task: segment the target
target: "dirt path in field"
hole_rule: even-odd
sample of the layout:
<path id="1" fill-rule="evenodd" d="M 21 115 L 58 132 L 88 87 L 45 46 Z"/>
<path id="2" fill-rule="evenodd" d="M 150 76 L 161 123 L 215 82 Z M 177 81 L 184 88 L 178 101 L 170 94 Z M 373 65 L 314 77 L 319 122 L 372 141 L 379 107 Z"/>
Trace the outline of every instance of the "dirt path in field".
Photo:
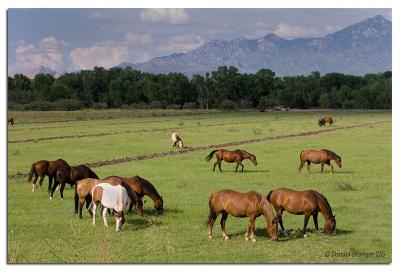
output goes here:
<path id="1" fill-rule="evenodd" d="M 74 135 L 57 136 L 49 137 L 33 138 L 17 140 L 8 140 L 8 143 L 12 144 L 17 143 L 27 143 L 32 142 L 36 143 L 42 141 L 46 141 L 64 139 L 76 138 L 95 137 L 114 135 L 124 134 L 128 134 L 146 132 L 172 131 L 175 130 L 183 130 L 189 128 L 211 127 L 220 126 L 238 125 L 245 124 L 261 123 L 265 123 L 265 121 L 246 121 L 244 122 L 220 123 L 216 124 L 202 125 L 198 125 L 184 126 L 164 128 L 146 129 L 133 130 L 129 130 L 113 132 L 108 132 L 92 134 Z M 122 123 L 117 123 L 120 124 Z"/>
<path id="2" fill-rule="evenodd" d="M 132 161 L 145 160 L 153 159 L 157 158 L 180 155 L 193 152 L 201 151 L 209 149 L 214 149 L 226 147 L 236 146 L 267 141 L 299 137 L 316 135 L 325 133 L 329 133 L 341 130 L 343 130 L 386 123 L 390 123 L 392 120 L 387 120 L 385 121 L 381 121 L 338 127 L 327 129 L 322 128 L 318 130 L 282 135 L 271 136 L 260 138 L 217 144 L 210 145 L 206 146 L 192 147 L 187 147 L 183 149 L 177 151 L 161 152 L 144 154 L 140 155 L 130 156 L 108 160 L 101 160 L 93 162 L 85 163 L 83 164 L 91 168 L 96 168 L 104 166 L 119 164 Z M 8 179 L 13 178 L 21 177 L 25 177 L 28 175 L 23 173 L 19 172 L 13 175 L 8 175 Z"/>

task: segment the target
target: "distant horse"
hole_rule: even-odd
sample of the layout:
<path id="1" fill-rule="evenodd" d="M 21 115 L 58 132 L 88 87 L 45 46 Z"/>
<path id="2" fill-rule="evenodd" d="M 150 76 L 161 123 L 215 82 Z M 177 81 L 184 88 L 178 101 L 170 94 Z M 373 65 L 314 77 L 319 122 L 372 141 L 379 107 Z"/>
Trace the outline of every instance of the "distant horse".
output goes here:
<path id="1" fill-rule="evenodd" d="M 318 124 L 321 128 L 321 126 L 325 126 L 326 122 L 327 124 L 328 122 L 330 127 L 333 123 L 333 121 L 332 117 L 328 116 L 324 116 L 326 117 L 320 117 L 319 122 L 318 120 Z"/>
<path id="2" fill-rule="evenodd" d="M 318 229 L 318 213 L 321 212 L 325 220 L 325 225 L 324 227 L 326 232 L 333 235 L 336 234 L 336 220 L 328 201 L 325 196 L 316 191 L 312 190 L 298 191 L 285 188 L 280 188 L 269 192 L 267 198 L 275 208 L 281 228 L 284 231 L 282 219 L 282 214 L 285 210 L 291 214 L 300 215 L 304 215 L 304 225 L 302 233 L 306 237 L 307 224 L 310 216 L 313 215 L 314 224 L 317 231 Z"/>
<path id="3" fill-rule="evenodd" d="M 177 147 L 178 148 L 183 148 L 183 142 L 178 133 L 172 133 L 171 138 L 171 139 L 173 143 L 173 148 Z"/>
<path id="4" fill-rule="evenodd" d="M 158 214 L 162 214 L 164 210 L 163 205 L 163 198 L 159 194 L 154 186 L 148 181 L 144 179 L 139 176 L 135 176 L 130 178 L 121 177 L 117 176 L 109 176 L 102 180 L 111 180 L 117 178 L 121 179 L 128 184 L 137 195 L 139 199 L 135 205 L 135 210 L 139 215 L 143 215 L 143 205 L 142 198 L 146 195 L 152 199 L 154 203 L 154 208 L 157 210 Z M 131 212 L 134 202 L 131 201 L 129 207 L 129 212 Z"/>
<path id="5" fill-rule="evenodd" d="M 217 160 L 214 164 L 213 171 L 215 171 L 215 168 L 217 164 L 220 171 L 221 172 L 222 172 L 221 167 L 221 163 L 223 159 L 226 162 L 231 163 L 236 162 L 237 164 L 235 171 L 236 172 L 237 172 L 238 166 L 241 165 L 242 169 L 242 173 L 244 169 L 244 164 L 243 166 L 242 161 L 245 159 L 249 159 L 256 167 L 257 163 L 256 156 L 246 151 L 238 149 L 234 151 L 230 151 L 222 149 L 220 150 L 213 150 L 206 158 L 207 161 L 210 161 L 216 152 L 216 156 Z"/>
<path id="6" fill-rule="evenodd" d="M 8 118 L 8 123 L 10 123 L 13 127 L 14 123 L 14 119 L 15 118 L 12 117 Z"/>
<path id="7" fill-rule="evenodd" d="M 44 178 L 47 174 L 48 177 L 48 171 L 49 161 L 45 160 L 41 160 L 32 164 L 31 167 L 30 171 L 28 174 L 28 182 L 32 182 L 32 192 L 35 192 L 36 188 L 36 183 L 39 176 L 40 178 L 39 182 L 40 190 L 42 190 L 42 186 L 43 184 Z"/>
<path id="8" fill-rule="evenodd" d="M 106 183 L 101 183 L 96 185 L 93 189 L 91 194 L 93 199 L 93 225 L 95 225 L 96 209 L 98 204 L 101 203 L 103 207 L 102 213 L 103 217 L 104 224 L 107 228 L 108 226 L 106 218 L 108 209 L 113 209 L 114 214 L 116 222 L 116 231 L 120 231 L 125 221 L 124 214 L 124 210 L 127 204 L 128 197 L 127 192 L 124 187 L 120 185 L 114 186 L 110 184 Z"/>
<path id="9" fill-rule="evenodd" d="M 84 165 L 79 165 L 77 166 L 71 166 L 70 171 L 70 180 L 74 183 L 76 183 L 78 181 L 86 178 L 90 178 L 99 179 L 99 178 L 96 173 L 95 173 L 88 167 Z"/>
<path id="10" fill-rule="evenodd" d="M 82 218 L 82 209 L 85 202 L 86 202 L 86 207 L 91 215 L 92 215 L 91 211 L 89 207 L 90 203 L 92 200 L 91 192 L 95 185 L 102 183 L 108 183 L 112 185 L 119 185 L 123 186 L 126 190 L 128 194 L 129 199 L 136 204 L 139 198 L 129 185 L 122 180 L 118 178 L 114 178 L 109 180 L 100 180 L 91 178 L 87 178 L 76 182 L 75 188 L 75 197 L 74 201 L 75 205 L 75 213 L 78 213 L 78 204 L 79 206 L 79 218 Z"/>
<path id="11" fill-rule="evenodd" d="M 300 154 L 300 159 L 299 172 L 301 171 L 306 161 L 307 163 L 307 169 L 309 173 L 310 171 L 310 166 L 311 162 L 315 164 L 321 164 L 321 173 L 323 173 L 323 168 L 325 164 L 330 165 L 331 167 L 331 173 L 333 173 L 333 166 L 330 162 L 330 160 L 335 160 L 336 164 L 341 168 L 342 167 L 341 158 L 340 156 L 339 156 L 335 153 L 329 150 L 323 149 L 319 151 L 315 150 L 303 150 Z"/>
<path id="12" fill-rule="evenodd" d="M 209 228 L 209 239 L 212 239 L 212 232 L 215 221 L 220 213 L 223 215 L 220 222 L 222 230 L 222 236 L 225 241 L 229 239 L 225 229 L 225 223 L 229 214 L 236 217 L 249 217 L 249 221 L 246 228 L 245 238 L 246 242 L 248 240 L 249 230 L 251 233 L 251 240 L 256 241 L 254 234 L 255 224 L 256 218 L 263 214 L 267 224 L 267 232 L 273 241 L 279 239 L 277 234 L 278 228 L 278 219 L 274 214 L 270 202 L 259 193 L 255 191 L 251 191 L 244 193 L 238 192 L 231 190 L 224 190 L 212 193 L 209 199 L 209 215 L 206 224 Z"/>

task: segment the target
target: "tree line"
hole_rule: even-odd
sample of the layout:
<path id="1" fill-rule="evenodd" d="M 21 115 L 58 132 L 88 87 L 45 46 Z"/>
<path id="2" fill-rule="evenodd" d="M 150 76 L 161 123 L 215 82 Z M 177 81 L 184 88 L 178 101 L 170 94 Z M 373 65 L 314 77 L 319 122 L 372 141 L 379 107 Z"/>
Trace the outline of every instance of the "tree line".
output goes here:
<path id="1" fill-rule="evenodd" d="M 308 75 L 279 77 L 269 69 L 262 69 L 253 74 L 239 72 L 238 68 L 231 66 L 221 66 L 215 71 L 202 75 L 198 74 L 188 77 L 181 73 L 155 74 L 138 71 L 128 67 L 123 69 L 118 67 L 107 69 L 96 67 L 92 70 L 83 70 L 78 72 L 66 73 L 56 79 L 51 74 L 37 74 L 32 80 L 22 74 L 16 74 L 12 77 L 8 76 L 8 108 L 15 110 L 74 110 L 84 108 L 139 108 L 204 109 L 219 108 L 223 109 L 254 108 L 261 110 L 280 107 L 308 109 L 313 108 L 376 109 L 391 109 L 392 71 L 360 76 L 350 75 L 339 73 L 330 73 L 323 75 L 316 71 Z"/>

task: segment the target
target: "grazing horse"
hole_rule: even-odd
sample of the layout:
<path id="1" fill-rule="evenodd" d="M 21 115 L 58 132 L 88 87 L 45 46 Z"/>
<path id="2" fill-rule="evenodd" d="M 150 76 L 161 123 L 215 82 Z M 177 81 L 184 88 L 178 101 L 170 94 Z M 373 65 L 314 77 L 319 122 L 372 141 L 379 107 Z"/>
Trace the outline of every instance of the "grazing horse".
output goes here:
<path id="1" fill-rule="evenodd" d="M 333 121 L 332 117 L 328 116 L 324 116 L 326 117 L 320 117 L 319 122 L 318 120 L 318 124 L 320 127 L 325 126 L 326 122 L 327 124 L 328 122 L 330 127 L 333 123 Z"/>
<path id="2" fill-rule="evenodd" d="M 77 166 L 71 166 L 70 171 L 70 178 L 73 183 L 75 183 L 80 180 L 87 178 L 90 178 L 99 179 L 99 178 L 96 173 L 95 173 L 88 167 L 84 165 L 79 165 Z"/>
<path id="3" fill-rule="evenodd" d="M 313 215 L 314 224 L 317 231 L 318 229 L 318 213 L 321 212 L 325 220 L 325 225 L 324 227 L 326 232 L 332 235 L 336 234 L 336 220 L 328 201 L 325 196 L 316 191 L 312 190 L 298 191 L 285 188 L 281 188 L 270 191 L 267 197 L 276 210 L 281 228 L 284 231 L 282 219 L 282 214 L 285 210 L 291 214 L 300 215 L 304 215 L 304 225 L 302 233 L 306 237 L 307 224 L 310 216 Z"/>
<path id="4" fill-rule="evenodd" d="M 209 239 L 212 239 L 212 232 L 215 221 L 220 213 L 223 215 L 220 222 L 222 230 L 222 236 L 225 241 L 229 239 L 225 229 L 225 223 L 229 214 L 236 217 L 249 217 L 249 221 L 246 228 L 245 238 L 246 242 L 248 240 L 249 230 L 251 233 L 251 240 L 256 241 L 254 234 L 255 224 L 255 219 L 261 215 L 264 216 L 267 224 L 267 228 L 266 230 L 272 240 L 278 240 L 277 229 L 278 218 L 273 216 L 274 214 L 270 202 L 259 193 L 255 191 L 251 191 L 244 193 L 238 192 L 231 190 L 223 190 L 212 193 L 209 199 L 209 215 L 206 224 L 209 228 Z"/>
<path id="5" fill-rule="evenodd" d="M 142 198 L 146 195 L 152 199 L 154 203 L 154 208 L 157 210 L 158 214 L 162 214 L 164 210 L 163 205 L 163 198 L 159 194 L 154 186 L 148 181 L 144 179 L 139 176 L 135 176 L 130 178 L 121 177 L 117 176 L 109 176 L 102 180 L 110 180 L 118 178 L 126 182 L 137 195 L 139 199 L 135 205 L 135 210 L 139 215 L 143 215 L 143 205 Z M 129 207 L 129 212 L 131 212 L 134 202 L 131 201 Z"/>
<path id="6" fill-rule="evenodd" d="M 247 151 L 237 149 L 237 150 L 233 151 L 229 151 L 222 149 L 220 150 L 213 150 L 206 158 L 207 161 L 210 161 L 216 152 L 216 156 L 217 160 L 214 164 L 213 171 L 215 171 L 215 168 L 217 164 L 220 171 L 221 172 L 222 172 L 221 167 L 221 163 L 223 159 L 226 162 L 231 163 L 236 162 L 237 164 L 235 171 L 236 172 L 237 172 L 238 166 L 241 165 L 242 169 L 242 173 L 244 169 L 244 164 L 243 166 L 242 161 L 245 159 L 249 159 L 256 167 L 257 163 L 256 156 L 247 152 Z"/>
<path id="7" fill-rule="evenodd" d="M 106 218 L 108 209 L 113 209 L 114 214 L 116 222 L 116 231 L 120 231 L 122 226 L 125 221 L 124 214 L 124 210 L 127 204 L 128 197 L 126 189 L 120 185 L 114 186 L 110 184 L 106 183 L 101 183 L 96 185 L 93 189 L 91 194 L 93 199 L 93 225 L 95 225 L 96 209 L 97 206 L 100 202 L 104 208 L 102 212 L 104 224 L 107 228 L 108 226 Z"/>
<path id="8" fill-rule="evenodd" d="M 8 118 L 8 123 L 10 123 L 13 127 L 14 123 L 14 119 L 15 118 L 12 117 Z"/>
<path id="9" fill-rule="evenodd" d="M 57 159 L 59 160 L 51 161 L 50 160 L 48 168 L 49 180 L 49 188 L 51 184 L 52 185 L 50 193 L 50 199 L 54 198 L 53 197 L 54 192 L 56 189 L 59 184 L 60 186 L 60 193 L 62 201 L 63 199 L 63 193 L 66 183 L 70 184 L 72 187 L 75 183 L 70 179 L 70 167 L 68 163 L 64 160 L 62 159 Z M 53 181 L 53 177 L 54 179 L 54 184 Z"/>
<path id="10" fill-rule="evenodd" d="M 77 182 L 75 186 L 75 197 L 74 201 L 75 205 L 75 213 L 78 213 L 78 204 L 79 206 L 79 218 L 82 218 L 82 209 L 85 202 L 86 202 L 86 207 L 91 215 L 92 215 L 91 211 L 89 207 L 90 203 L 92 200 L 91 192 L 95 185 L 102 183 L 108 183 L 115 186 L 119 185 L 123 186 L 126 190 L 128 194 L 129 199 L 136 204 L 139 198 L 129 185 L 119 178 L 115 178 L 108 180 L 100 180 L 91 178 L 87 178 Z"/>
<path id="11" fill-rule="evenodd" d="M 173 150 L 175 147 L 179 148 L 183 148 L 183 142 L 178 133 L 172 133 L 171 138 L 171 139 L 173 143 Z"/>
<path id="12" fill-rule="evenodd" d="M 321 173 L 323 173 L 323 168 L 325 164 L 331 166 L 331 173 L 333 173 L 333 166 L 330 162 L 330 160 L 335 160 L 336 164 L 341 168 L 342 167 L 341 158 L 340 156 L 339 156 L 335 153 L 329 150 L 323 149 L 319 151 L 315 150 L 304 150 L 300 153 L 300 157 L 299 174 L 302 169 L 306 161 L 307 163 L 307 168 L 308 172 L 310 172 L 310 168 L 311 162 L 315 164 L 321 164 Z"/>
<path id="13" fill-rule="evenodd" d="M 48 175 L 48 171 L 49 161 L 45 160 L 41 160 L 32 164 L 31 167 L 30 171 L 28 174 L 28 182 L 32 182 L 32 192 L 35 192 L 36 188 L 36 183 L 39 176 L 40 178 L 39 183 L 40 189 L 41 191 L 45 175 Z"/>

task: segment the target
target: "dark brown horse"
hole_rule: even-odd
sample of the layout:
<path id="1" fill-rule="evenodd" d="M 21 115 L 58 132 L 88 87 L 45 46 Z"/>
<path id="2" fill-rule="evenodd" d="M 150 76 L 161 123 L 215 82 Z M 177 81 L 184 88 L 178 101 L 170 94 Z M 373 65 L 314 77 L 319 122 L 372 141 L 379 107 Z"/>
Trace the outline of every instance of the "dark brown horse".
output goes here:
<path id="1" fill-rule="evenodd" d="M 70 171 L 70 179 L 74 184 L 78 181 L 86 178 L 90 178 L 99 179 L 99 178 L 95 172 L 94 172 L 88 167 L 84 165 L 80 165 L 76 166 L 71 166 Z"/>
<path id="2" fill-rule="evenodd" d="M 36 188 L 36 183 L 39 176 L 40 178 L 39 182 L 40 190 L 42 190 L 42 186 L 43 184 L 44 178 L 47 174 L 48 177 L 48 169 L 49 161 L 45 160 L 41 160 L 32 164 L 31 167 L 30 171 L 28 174 L 28 182 L 32 182 L 32 192 L 34 192 Z"/>
<path id="3" fill-rule="evenodd" d="M 10 123 L 13 127 L 14 123 L 14 119 L 15 118 L 12 117 L 8 118 L 8 123 Z"/>
<path id="4" fill-rule="evenodd" d="M 70 166 L 65 160 L 61 159 L 58 159 L 54 161 L 49 161 L 48 171 L 49 179 L 49 189 L 51 185 L 50 198 L 51 200 L 53 197 L 54 192 L 58 185 L 60 184 L 60 193 L 62 201 L 63 199 L 63 192 L 66 184 L 74 185 L 75 183 L 71 181 L 70 176 Z M 54 183 L 53 181 L 54 178 Z"/>
<path id="5" fill-rule="evenodd" d="M 277 233 L 278 229 L 277 222 L 278 224 L 278 218 L 274 216 L 271 204 L 266 198 L 263 198 L 261 194 L 255 191 L 251 191 L 244 193 L 238 192 L 231 190 L 224 190 L 212 193 L 209 199 L 209 215 L 206 224 L 209 228 L 209 239 L 212 239 L 212 232 L 215 221 L 220 213 L 222 214 L 221 222 L 220 222 L 222 229 L 222 236 L 225 241 L 229 239 L 225 229 L 225 223 L 229 214 L 236 217 L 249 217 L 249 221 L 246 228 L 245 238 L 246 242 L 248 240 L 249 230 L 251 233 L 251 240 L 256 241 L 254 234 L 255 222 L 256 218 L 262 215 L 264 216 L 267 224 L 267 232 L 273 241 L 278 239 Z"/>
<path id="6" fill-rule="evenodd" d="M 330 234 L 334 235 L 336 232 L 336 220 L 328 201 L 325 196 L 316 191 L 312 190 L 298 191 L 285 188 L 281 188 L 270 191 L 267 198 L 275 208 L 281 229 L 284 230 L 282 219 L 282 214 L 285 210 L 291 214 L 300 215 L 304 215 L 304 225 L 302 233 L 306 237 L 307 224 L 310 216 L 313 215 L 314 224 L 317 231 L 318 229 L 318 213 L 321 212 L 325 219 L 325 231 Z"/>
<path id="7" fill-rule="evenodd" d="M 311 162 L 315 164 L 321 164 L 321 173 L 323 173 L 323 168 L 325 164 L 331 166 L 331 173 L 333 173 L 333 166 L 330 161 L 334 160 L 339 167 L 340 168 L 342 167 L 341 158 L 340 156 L 339 156 L 335 153 L 329 150 L 323 149 L 319 151 L 315 150 L 304 150 L 300 153 L 300 157 L 299 174 L 302 169 L 305 163 L 307 162 L 307 169 L 309 173 L 310 171 L 310 166 Z"/>
<path id="8" fill-rule="evenodd" d="M 330 126 L 333 124 L 333 120 L 332 117 L 328 116 L 324 116 L 326 117 L 320 117 L 319 122 L 318 120 L 318 124 L 321 128 L 321 126 L 325 126 L 325 124 L 329 123 L 329 127 Z"/>
<path id="9" fill-rule="evenodd" d="M 164 210 L 163 205 L 163 198 L 159 194 L 154 186 L 148 181 L 144 179 L 139 176 L 135 176 L 130 178 L 121 177 L 117 176 L 110 176 L 102 180 L 110 180 L 118 178 L 126 182 L 137 195 L 139 199 L 135 205 L 135 210 L 139 215 L 143 215 L 143 205 L 142 198 L 146 195 L 152 199 L 154 203 L 154 208 L 157 210 L 158 214 L 162 214 Z M 134 202 L 130 201 L 129 212 L 131 212 Z"/>
<path id="10" fill-rule="evenodd" d="M 219 150 L 213 150 L 206 158 L 206 160 L 210 162 L 215 152 L 217 160 L 214 164 L 213 171 L 215 171 L 215 168 L 217 164 L 220 171 L 221 172 L 222 172 L 221 167 L 221 163 L 223 159 L 226 162 L 231 163 L 236 162 L 237 164 L 235 171 L 236 172 L 237 172 L 238 166 L 241 165 L 242 169 L 242 173 L 244 169 L 244 164 L 243 166 L 242 161 L 245 159 L 249 159 L 256 167 L 257 163 L 256 156 L 247 152 L 247 151 L 237 149 L 237 150 L 233 151 L 229 151 L 223 149 Z"/>
<path id="11" fill-rule="evenodd" d="M 91 192 L 95 185 L 101 183 L 108 183 L 112 185 L 119 185 L 123 186 L 126 190 L 129 198 L 136 204 L 139 199 L 137 195 L 128 184 L 119 178 L 113 178 L 109 180 L 100 180 L 91 178 L 87 178 L 77 182 L 75 186 L 75 201 L 74 199 L 75 207 L 75 213 L 78 213 L 78 204 L 79 202 L 79 218 L 82 218 L 82 209 L 85 202 L 86 202 L 86 207 L 91 215 L 92 214 L 89 206 L 92 200 Z"/>

